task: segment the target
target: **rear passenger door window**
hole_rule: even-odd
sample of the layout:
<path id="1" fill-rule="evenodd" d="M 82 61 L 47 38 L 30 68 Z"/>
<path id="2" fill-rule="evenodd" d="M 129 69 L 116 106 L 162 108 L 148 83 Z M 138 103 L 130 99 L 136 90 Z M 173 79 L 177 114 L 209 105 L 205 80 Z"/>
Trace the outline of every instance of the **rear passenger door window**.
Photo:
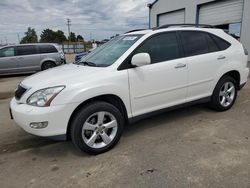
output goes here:
<path id="1" fill-rule="evenodd" d="M 26 45 L 22 46 L 17 46 L 17 55 L 19 56 L 30 55 L 37 54 L 37 50 L 35 45 Z"/>
<path id="2" fill-rule="evenodd" d="M 169 33 L 164 33 L 158 34 L 148 39 L 136 50 L 134 54 L 141 53 L 147 53 L 150 55 L 151 59 L 151 63 L 157 63 L 172 60 L 177 59 L 181 57 L 176 32 L 167 32 Z"/>
<path id="3" fill-rule="evenodd" d="M 188 31 L 182 31 L 181 34 L 182 43 L 187 56 L 192 56 L 199 55 L 207 53 L 211 52 L 210 51 L 208 45 L 207 38 L 207 34 L 202 32 Z"/>
<path id="4" fill-rule="evenodd" d="M 39 52 L 42 53 L 54 53 L 58 52 L 56 48 L 52 45 L 39 45 Z"/>
<path id="5" fill-rule="evenodd" d="M 180 32 L 182 43 L 187 57 L 188 56 L 194 56 L 208 53 L 220 51 L 227 49 L 231 44 L 228 42 L 212 34 L 206 33 L 208 32 L 194 31 L 182 31 Z"/>

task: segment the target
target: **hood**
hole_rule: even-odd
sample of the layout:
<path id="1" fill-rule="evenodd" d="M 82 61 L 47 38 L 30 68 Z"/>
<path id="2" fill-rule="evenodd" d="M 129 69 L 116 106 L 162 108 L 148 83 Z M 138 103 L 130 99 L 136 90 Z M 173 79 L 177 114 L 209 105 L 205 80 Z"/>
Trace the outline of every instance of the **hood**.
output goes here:
<path id="1" fill-rule="evenodd" d="M 93 76 L 93 74 L 100 73 L 98 72 L 104 71 L 105 68 L 97 67 L 93 67 L 80 65 L 72 64 L 67 64 L 61 66 L 44 71 L 35 74 L 26 78 L 22 81 L 22 84 L 28 87 L 36 87 L 43 88 L 56 86 L 61 85 L 66 85 L 78 82 L 82 82 L 88 78 Z"/>

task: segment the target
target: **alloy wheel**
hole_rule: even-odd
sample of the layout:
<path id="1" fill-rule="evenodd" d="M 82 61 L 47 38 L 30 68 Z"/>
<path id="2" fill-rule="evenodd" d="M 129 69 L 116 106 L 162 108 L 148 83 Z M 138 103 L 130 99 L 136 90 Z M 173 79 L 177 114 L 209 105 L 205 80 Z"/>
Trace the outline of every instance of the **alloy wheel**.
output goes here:
<path id="1" fill-rule="evenodd" d="M 108 145 L 112 142 L 115 137 L 117 133 L 117 129 L 118 127 L 116 118 L 111 113 L 104 111 L 99 111 L 89 116 L 85 122 L 84 123 L 82 129 L 82 138 L 83 140 L 89 147 L 94 148 L 102 148 Z"/>
<path id="2" fill-rule="evenodd" d="M 235 87 L 233 83 L 231 82 L 225 82 L 222 86 L 220 90 L 219 97 L 220 104 L 224 107 L 227 107 L 231 105 L 234 100 L 235 96 Z"/>

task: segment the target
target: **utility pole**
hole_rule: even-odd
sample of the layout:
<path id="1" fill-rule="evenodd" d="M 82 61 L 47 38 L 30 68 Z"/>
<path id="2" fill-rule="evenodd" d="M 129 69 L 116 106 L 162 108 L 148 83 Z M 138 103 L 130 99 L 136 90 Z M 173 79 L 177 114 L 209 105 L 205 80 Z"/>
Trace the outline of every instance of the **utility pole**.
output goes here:
<path id="1" fill-rule="evenodd" d="M 69 49 L 69 44 L 71 40 L 70 31 L 71 20 L 68 18 L 67 17 L 67 21 L 68 33 L 68 51 Z"/>
<path id="2" fill-rule="evenodd" d="M 6 45 L 8 45 L 8 41 L 7 37 L 5 37 Z"/>
<path id="3" fill-rule="evenodd" d="M 20 39 L 19 32 L 17 35 L 19 44 L 20 44 Z"/>

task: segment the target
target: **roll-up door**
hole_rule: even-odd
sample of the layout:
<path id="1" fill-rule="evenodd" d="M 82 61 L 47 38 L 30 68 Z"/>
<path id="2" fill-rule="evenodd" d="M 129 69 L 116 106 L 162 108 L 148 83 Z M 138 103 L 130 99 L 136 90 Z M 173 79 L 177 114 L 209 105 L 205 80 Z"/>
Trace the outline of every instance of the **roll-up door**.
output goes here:
<path id="1" fill-rule="evenodd" d="M 199 6 L 199 23 L 202 24 L 217 25 L 221 25 L 233 23 L 237 23 L 242 21 L 243 1 L 244 0 L 221 0 L 223 1 L 219 1 Z"/>
<path id="2" fill-rule="evenodd" d="M 158 26 L 164 25 L 167 24 L 181 24 L 185 23 L 185 10 L 183 9 L 181 10 L 179 10 L 167 13 L 161 14 L 158 15 Z"/>

